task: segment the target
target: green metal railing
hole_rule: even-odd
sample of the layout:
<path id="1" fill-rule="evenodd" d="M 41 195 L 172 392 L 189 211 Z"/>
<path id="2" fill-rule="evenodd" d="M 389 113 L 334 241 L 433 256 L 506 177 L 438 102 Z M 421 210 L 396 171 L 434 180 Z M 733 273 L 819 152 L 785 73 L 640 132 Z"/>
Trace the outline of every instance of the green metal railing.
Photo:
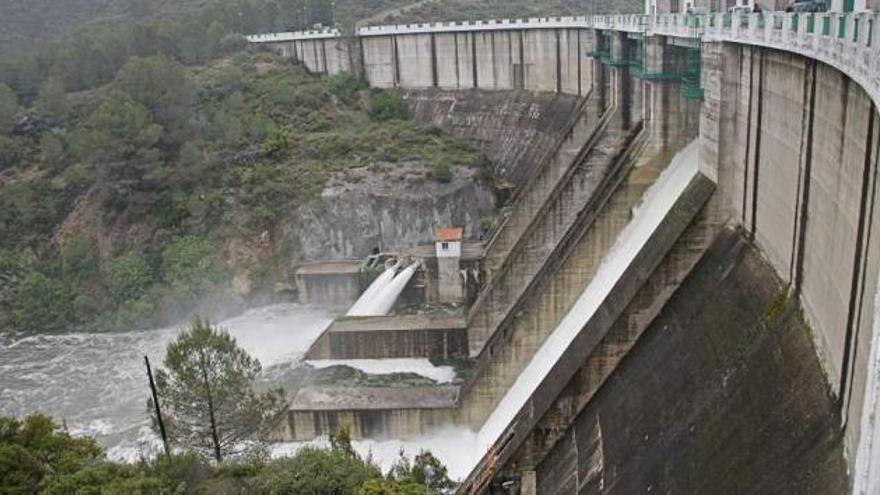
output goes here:
<path id="1" fill-rule="evenodd" d="M 653 81 L 664 80 L 676 80 L 680 79 L 680 74 L 676 73 L 671 73 L 652 71 L 648 71 L 647 50 L 645 35 L 641 33 L 638 38 L 637 49 L 635 56 L 629 60 L 629 71 L 632 76 L 640 79 Z"/>
<path id="2" fill-rule="evenodd" d="M 681 92 L 683 97 L 690 100 L 702 100 L 704 97 L 704 92 L 701 86 L 702 65 L 701 62 L 702 57 L 701 48 L 701 44 L 699 48 L 688 48 L 686 56 L 686 66 L 685 70 L 681 75 L 681 83 L 682 81 Z"/>
<path id="3" fill-rule="evenodd" d="M 867 36 L 867 46 L 870 47 L 872 46 L 874 21 L 873 19 L 869 19 L 868 21 Z"/>

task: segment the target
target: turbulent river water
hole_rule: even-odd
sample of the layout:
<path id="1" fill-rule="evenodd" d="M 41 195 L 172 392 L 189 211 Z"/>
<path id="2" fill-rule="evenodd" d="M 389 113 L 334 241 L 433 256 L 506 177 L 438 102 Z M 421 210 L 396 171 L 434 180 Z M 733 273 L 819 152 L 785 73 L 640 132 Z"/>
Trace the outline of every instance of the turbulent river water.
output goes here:
<path id="1" fill-rule="evenodd" d="M 180 327 L 158 329 L 113 333 L 34 336 L 16 339 L 0 338 L 0 413 L 22 417 L 34 411 L 44 412 L 64 422 L 71 434 L 93 436 L 108 449 L 108 456 L 113 460 L 133 461 L 157 451 L 160 445 L 150 428 L 146 407 L 149 390 L 142 356 L 149 355 L 154 367 L 161 365 L 166 345 L 179 333 Z M 259 359 L 268 378 L 283 376 L 292 368 L 300 365 L 303 354 L 330 322 L 333 315 L 326 310 L 293 304 L 282 304 L 251 310 L 238 317 L 220 322 L 251 355 Z M 446 463 L 453 478 L 465 477 L 473 463 L 474 433 L 463 429 L 449 429 L 416 440 L 354 441 L 354 448 L 387 469 L 404 449 L 410 456 L 428 448 Z M 371 373 L 414 372 L 441 382 L 450 380 L 451 369 L 433 366 L 426 360 L 390 360 L 380 363 L 363 360 L 346 363 Z M 302 443 L 275 444 L 272 451 L 277 455 L 293 453 Z M 335 363 L 328 362 L 312 363 L 319 368 Z"/>
<path id="2" fill-rule="evenodd" d="M 180 331 L 179 327 L 169 328 L 115 333 L 92 333 L 28 337 L 0 342 L 0 414 L 23 416 L 35 411 L 44 412 L 64 422 L 71 433 L 92 435 L 108 448 L 109 457 L 117 459 L 132 459 L 154 442 L 145 408 L 149 392 L 142 356 L 149 355 L 154 367 L 161 364 L 166 346 Z M 282 304 L 252 310 L 221 323 L 251 355 L 259 359 L 268 374 L 296 364 L 312 342 L 331 321 L 331 315 L 327 311 L 293 304 Z"/>

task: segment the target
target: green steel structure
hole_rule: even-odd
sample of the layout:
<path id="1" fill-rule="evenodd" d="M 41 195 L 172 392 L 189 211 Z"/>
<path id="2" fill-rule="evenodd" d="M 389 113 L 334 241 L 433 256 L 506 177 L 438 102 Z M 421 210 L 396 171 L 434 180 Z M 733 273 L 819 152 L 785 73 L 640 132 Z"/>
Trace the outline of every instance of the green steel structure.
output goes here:
<path id="1" fill-rule="evenodd" d="M 591 56 L 595 57 L 604 65 L 614 67 L 627 67 L 632 76 L 640 79 L 652 81 L 668 81 L 681 83 L 681 92 L 684 98 L 692 100 L 703 100 L 703 90 L 701 86 L 701 63 L 702 53 L 700 43 L 695 47 L 676 47 L 672 49 L 684 50 L 684 64 L 675 70 L 667 71 L 652 71 L 648 69 L 646 40 L 644 33 L 633 34 L 636 39 L 636 53 L 623 56 L 619 58 L 612 58 L 610 32 L 601 32 L 602 39 L 599 50 L 590 53 Z"/>

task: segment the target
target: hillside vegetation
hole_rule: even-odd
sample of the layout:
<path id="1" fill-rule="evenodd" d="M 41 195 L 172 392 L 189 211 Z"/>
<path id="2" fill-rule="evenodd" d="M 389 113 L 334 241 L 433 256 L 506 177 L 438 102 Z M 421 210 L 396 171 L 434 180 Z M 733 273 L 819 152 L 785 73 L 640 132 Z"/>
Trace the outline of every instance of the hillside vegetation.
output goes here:
<path id="1" fill-rule="evenodd" d="M 435 0 L 423 3 L 419 6 L 403 13 L 376 20 L 374 24 L 392 23 L 403 24 L 426 22 L 524 18 L 548 16 L 577 16 L 598 14 L 639 13 L 644 11 L 644 3 L 636 0 L 542 0 L 538 1 L 522 0 Z"/>
<path id="2" fill-rule="evenodd" d="M 234 2 L 223 0 L 0 0 L 0 55 L 43 50 L 44 44 L 71 36 L 89 36 L 89 31 L 115 29 L 128 24 L 160 21 L 180 21 L 186 18 L 221 20 L 232 32 L 246 33 L 298 29 L 318 24 L 331 25 L 336 23 L 347 25 L 392 8 L 410 4 L 413 0 L 238 0 Z"/>
<path id="3" fill-rule="evenodd" d="M 326 180 L 333 175 L 376 164 L 421 163 L 427 175 L 446 181 L 449 166 L 478 164 L 479 152 L 463 141 L 409 121 L 405 104 L 393 94 L 366 90 L 363 82 L 344 76 L 319 79 L 269 52 L 248 51 L 237 37 L 229 36 L 222 20 L 203 13 L 202 22 L 160 20 L 102 32 L 75 45 L 55 44 L 39 56 L 2 59 L 14 69 L 0 73 L 0 148 L 0 330 L 55 332 L 78 328 L 112 329 L 167 324 L 197 309 L 206 299 L 228 308 L 234 273 L 245 270 L 249 293 L 283 282 L 296 256 L 295 238 L 278 235 L 276 226 L 300 205 L 317 201 Z"/>
<path id="4" fill-rule="evenodd" d="M 293 454 L 272 459 L 260 453 L 220 464 L 211 464 L 188 451 L 131 464 L 118 463 L 107 460 L 103 449 L 90 437 L 72 437 L 46 416 L 34 414 L 22 420 L 0 415 L 0 494 L 158 494 L 199 493 L 242 494 L 247 493 L 302 494 L 403 495 L 421 495 L 448 491 L 454 487 L 447 474 L 447 469 L 430 452 L 424 451 L 411 458 L 402 454 L 386 474 L 369 458 L 362 457 L 353 449 L 347 433 L 343 431 L 333 436 L 329 447 L 302 447 Z M 426 472 L 434 474 L 426 480 Z"/>

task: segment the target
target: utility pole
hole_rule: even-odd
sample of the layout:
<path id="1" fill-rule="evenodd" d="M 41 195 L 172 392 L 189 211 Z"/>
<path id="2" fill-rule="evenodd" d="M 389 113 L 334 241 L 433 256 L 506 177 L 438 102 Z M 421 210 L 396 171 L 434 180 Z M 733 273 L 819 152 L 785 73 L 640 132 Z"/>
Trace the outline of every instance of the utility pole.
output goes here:
<path id="1" fill-rule="evenodd" d="M 164 449 L 166 456 L 170 456 L 170 450 L 164 423 L 162 416 L 156 388 L 148 356 L 144 355 L 144 359 L 145 363 L 154 405 Z"/>

